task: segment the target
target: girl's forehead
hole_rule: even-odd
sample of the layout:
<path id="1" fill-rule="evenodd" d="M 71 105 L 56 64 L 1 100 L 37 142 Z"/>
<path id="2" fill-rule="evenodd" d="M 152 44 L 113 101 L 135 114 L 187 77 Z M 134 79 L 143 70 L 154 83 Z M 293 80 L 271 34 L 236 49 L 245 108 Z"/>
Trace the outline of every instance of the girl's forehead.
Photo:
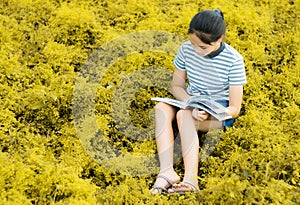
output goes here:
<path id="1" fill-rule="evenodd" d="M 207 44 L 202 41 L 200 41 L 202 40 L 198 38 L 196 34 L 190 34 L 190 39 L 191 43 L 196 44 L 199 46 L 212 46 L 209 44 Z"/>

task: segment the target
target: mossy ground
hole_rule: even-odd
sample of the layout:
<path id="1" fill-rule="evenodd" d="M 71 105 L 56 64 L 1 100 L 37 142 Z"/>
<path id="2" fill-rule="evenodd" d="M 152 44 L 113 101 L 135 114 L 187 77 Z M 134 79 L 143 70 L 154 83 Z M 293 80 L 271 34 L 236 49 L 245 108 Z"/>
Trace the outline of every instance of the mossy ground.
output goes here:
<path id="1" fill-rule="evenodd" d="M 0 4 L 0 96 L 1 100 L 0 107 L 0 204 L 261 204 L 300 204 L 300 136 L 300 96 L 299 87 L 300 81 L 299 28 L 300 4 L 299 0 L 205 1 L 158 0 L 132 1 L 121 0 L 107 1 L 19 0 L 2 0 Z M 194 14 L 201 9 L 222 9 L 227 25 L 226 42 L 234 47 L 244 56 L 248 82 L 245 86 L 242 112 L 234 127 L 222 134 L 221 139 L 213 153 L 200 164 L 199 173 L 201 193 L 182 196 L 151 196 L 148 190 L 155 179 L 155 170 L 149 175 L 132 175 L 112 170 L 97 161 L 87 152 L 74 122 L 73 98 L 77 77 L 92 54 L 104 44 L 124 35 L 145 30 L 161 30 L 187 38 L 188 23 Z M 154 105 L 149 99 L 155 96 L 169 96 L 168 90 L 153 86 L 143 77 L 149 75 L 139 68 L 160 67 L 166 68 L 166 73 L 173 70 L 172 61 L 174 56 L 167 53 L 146 51 L 133 53 L 118 60 L 103 75 L 96 90 L 94 111 L 96 120 L 102 135 L 114 150 L 133 156 L 142 156 L 156 153 L 153 137 L 153 121 L 148 116 Z M 138 165 L 139 161 L 129 160 L 125 157 L 123 161 L 117 161 L 116 167 L 127 167 L 142 171 L 146 166 Z M 131 96 L 130 107 L 123 115 L 118 108 L 119 104 L 114 99 L 120 100 L 125 94 Z M 174 167 L 182 175 L 183 171 L 182 161 L 178 161 Z M 138 130 L 145 130 L 142 141 L 129 135 L 139 136 Z M 121 129 L 127 126 L 128 116 L 133 125 L 128 132 Z M 136 82 L 149 85 L 138 90 L 129 90 L 137 86 Z M 100 153 L 102 142 L 94 139 L 93 143 L 98 143 Z M 150 75 L 153 80 L 164 75 Z"/>

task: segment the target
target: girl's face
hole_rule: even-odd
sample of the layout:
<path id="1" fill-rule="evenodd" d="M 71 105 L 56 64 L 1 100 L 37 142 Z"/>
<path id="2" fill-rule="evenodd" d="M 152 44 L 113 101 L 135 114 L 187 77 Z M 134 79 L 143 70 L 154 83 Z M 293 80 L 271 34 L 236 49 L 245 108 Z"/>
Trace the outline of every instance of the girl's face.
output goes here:
<path id="1" fill-rule="evenodd" d="M 218 41 L 214 42 L 210 43 L 212 44 L 207 44 L 203 42 L 198 38 L 196 34 L 190 34 L 190 41 L 196 53 L 200 56 L 205 56 L 213 53 L 217 51 L 220 47 L 221 43 L 223 39 L 223 37 L 221 37 Z"/>

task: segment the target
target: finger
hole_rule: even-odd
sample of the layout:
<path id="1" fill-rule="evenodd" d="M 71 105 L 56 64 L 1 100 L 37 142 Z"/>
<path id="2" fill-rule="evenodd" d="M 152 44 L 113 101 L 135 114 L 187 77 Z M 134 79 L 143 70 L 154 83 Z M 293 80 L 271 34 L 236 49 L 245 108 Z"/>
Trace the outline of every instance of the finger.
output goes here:
<path id="1" fill-rule="evenodd" d="M 197 119 L 202 122 L 203 121 L 206 119 L 205 115 L 198 113 Z"/>
<path id="2" fill-rule="evenodd" d="M 201 119 L 197 110 L 194 109 L 192 112 L 192 117 L 197 120 L 201 120 Z"/>
<path id="3" fill-rule="evenodd" d="M 200 111 L 199 114 L 199 118 L 201 118 L 201 121 L 204 121 L 208 118 L 209 114 L 208 113 L 204 111 Z"/>
<path id="4" fill-rule="evenodd" d="M 193 117 L 197 117 L 198 115 L 198 111 L 195 107 L 195 109 L 193 109 L 192 114 Z"/>
<path id="5" fill-rule="evenodd" d="M 205 115 L 209 114 L 205 111 L 202 110 L 198 112 L 200 115 Z"/>

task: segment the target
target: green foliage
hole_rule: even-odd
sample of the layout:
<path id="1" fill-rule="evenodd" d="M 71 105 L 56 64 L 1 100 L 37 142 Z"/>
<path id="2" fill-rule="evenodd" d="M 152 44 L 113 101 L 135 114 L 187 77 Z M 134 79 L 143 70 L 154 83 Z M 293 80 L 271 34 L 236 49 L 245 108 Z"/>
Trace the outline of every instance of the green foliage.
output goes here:
<path id="1" fill-rule="evenodd" d="M 0 4 L 0 145 L 0 204 L 270 204 L 300 204 L 300 119 L 300 99 L 299 10 L 300 0 L 205 1 L 178 0 L 156 1 L 133 1 L 117 0 L 113 1 L 13 0 L 2 0 Z M 153 121 L 153 103 L 149 99 L 154 96 L 169 96 L 169 82 L 173 67 L 173 54 L 160 51 L 137 51 L 121 57 L 103 73 L 95 91 L 93 114 L 84 118 L 95 120 L 100 132 L 94 133 L 95 125 L 88 123 L 81 126 L 95 137 L 80 139 L 74 116 L 73 97 L 77 77 L 96 50 L 104 45 L 109 46 L 112 40 L 132 32 L 148 30 L 162 30 L 186 38 L 189 21 L 199 9 L 223 9 L 227 26 L 226 41 L 244 56 L 247 74 L 242 111 L 234 127 L 221 134 L 221 140 L 211 155 L 199 165 L 200 193 L 183 196 L 151 196 L 148 190 L 155 179 L 157 168 L 154 158 L 156 151 Z M 87 146 L 93 144 L 99 158 L 112 157 L 106 165 L 93 156 Z M 178 161 L 175 168 L 181 175 L 184 171 L 182 162 Z M 86 99 L 82 99 L 81 109 L 88 109 Z M 168 41 L 162 37 L 156 40 L 161 43 Z M 82 87 L 83 91 L 89 92 L 88 87 Z M 92 75 L 85 85 L 94 79 Z M 111 149 L 116 153 L 107 154 Z M 133 177 L 127 173 L 137 173 Z M 154 84 L 159 80 L 161 84 Z M 141 175 L 148 172 L 152 174 Z"/>

